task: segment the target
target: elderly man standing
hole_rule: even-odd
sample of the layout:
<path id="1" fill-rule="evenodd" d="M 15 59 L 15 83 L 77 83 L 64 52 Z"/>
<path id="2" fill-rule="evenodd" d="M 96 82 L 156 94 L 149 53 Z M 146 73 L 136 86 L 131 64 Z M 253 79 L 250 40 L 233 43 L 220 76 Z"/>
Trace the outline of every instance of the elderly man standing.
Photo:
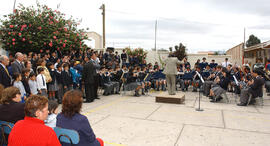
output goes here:
<path id="1" fill-rule="evenodd" d="M 18 52 L 15 54 L 15 59 L 17 59 L 13 62 L 15 63 L 12 63 L 11 68 L 12 66 L 12 71 L 13 75 L 15 73 L 20 73 L 21 74 L 22 73 L 22 69 L 25 68 L 23 62 L 24 57 L 22 53 Z"/>
<path id="2" fill-rule="evenodd" d="M 173 54 L 169 54 L 168 58 L 165 61 L 165 67 L 163 72 L 166 76 L 166 78 L 168 90 L 169 95 L 173 95 L 177 94 L 175 92 L 176 87 L 175 86 L 177 71 L 177 65 L 179 65 L 183 63 L 177 59 L 179 58 L 173 56 Z"/>
<path id="3" fill-rule="evenodd" d="M 7 69 L 8 63 L 9 65 L 9 60 L 7 56 L 3 55 L 1 56 L 0 57 L 0 84 L 1 84 L 6 88 L 10 86 L 11 86 L 11 77 Z"/>

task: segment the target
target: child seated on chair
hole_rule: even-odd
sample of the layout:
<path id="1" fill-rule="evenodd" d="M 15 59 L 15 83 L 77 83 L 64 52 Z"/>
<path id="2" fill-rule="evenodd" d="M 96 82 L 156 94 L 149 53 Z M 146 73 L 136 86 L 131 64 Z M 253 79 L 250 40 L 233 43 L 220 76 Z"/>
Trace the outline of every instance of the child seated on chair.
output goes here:
<path id="1" fill-rule="evenodd" d="M 48 108 L 49 114 L 46 120 L 45 121 L 45 125 L 46 125 L 52 128 L 56 127 L 56 119 L 58 112 L 58 103 L 56 101 L 52 100 L 51 99 L 48 103 Z"/>

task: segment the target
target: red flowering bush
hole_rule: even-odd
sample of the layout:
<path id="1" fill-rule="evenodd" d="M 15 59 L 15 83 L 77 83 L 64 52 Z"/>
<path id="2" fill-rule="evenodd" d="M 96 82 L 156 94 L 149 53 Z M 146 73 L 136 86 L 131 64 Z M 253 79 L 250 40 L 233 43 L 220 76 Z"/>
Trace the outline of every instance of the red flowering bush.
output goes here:
<path id="1" fill-rule="evenodd" d="M 35 52 L 46 49 L 53 50 L 63 50 L 78 49 L 82 49 L 87 47 L 83 42 L 87 37 L 84 29 L 78 29 L 77 27 L 79 23 L 75 21 L 71 16 L 70 20 L 65 18 L 65 14 L 61 13 L 57 10 L 53 10 L 45 5 L 39 5 L 38 3 L 37 8 L 32 7 L 25 7 L 21 4 L 12 14 L 4 15 L 4 20 L 1 20 L 0 31 L 0 40 L 3 44 L 3 48 L 11 52 L 19 52 L 17 51 L 26 52 Z"/>

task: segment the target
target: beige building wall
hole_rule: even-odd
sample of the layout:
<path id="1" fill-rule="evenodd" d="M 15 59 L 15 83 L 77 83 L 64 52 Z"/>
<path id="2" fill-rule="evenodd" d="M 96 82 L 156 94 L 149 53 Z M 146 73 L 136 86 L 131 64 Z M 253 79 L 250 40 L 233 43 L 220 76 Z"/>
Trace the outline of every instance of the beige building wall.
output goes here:
<path id="1" fill-rule="evenodd" d="M 235 64 L 242 65 L 243 50 L 242 52 L 243 46 L 244 44 L 242 43 L 226 51 L 227 56 L 228 55 L 231 55 L 231 61 L 229 61 Z"/>
<path id="2" fill-rule="evenodd" d="M 87 32 L 88 39 L 89 38 L 95 40 L 95 45 L 94 49 L 102 49 L 103 48 L 102 43 L 102 36 L 99 34 L 95 32 Z"/>

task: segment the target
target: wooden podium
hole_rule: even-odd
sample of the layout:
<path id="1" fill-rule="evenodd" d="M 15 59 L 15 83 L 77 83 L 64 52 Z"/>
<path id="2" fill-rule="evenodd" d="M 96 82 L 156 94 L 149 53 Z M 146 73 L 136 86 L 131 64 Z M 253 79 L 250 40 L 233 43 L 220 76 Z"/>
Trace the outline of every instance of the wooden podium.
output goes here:
<path id="1" fill-rule="evenodd" d="M 185 94 L 181 93 L 176 93 L 176 95 L 169 95 L 168 92 L 163 92 L 157 95 L 156 96 L 156 102 L 163 103 L 170 103 L 179 104 L 183 104 L 185 100 Z"/>

